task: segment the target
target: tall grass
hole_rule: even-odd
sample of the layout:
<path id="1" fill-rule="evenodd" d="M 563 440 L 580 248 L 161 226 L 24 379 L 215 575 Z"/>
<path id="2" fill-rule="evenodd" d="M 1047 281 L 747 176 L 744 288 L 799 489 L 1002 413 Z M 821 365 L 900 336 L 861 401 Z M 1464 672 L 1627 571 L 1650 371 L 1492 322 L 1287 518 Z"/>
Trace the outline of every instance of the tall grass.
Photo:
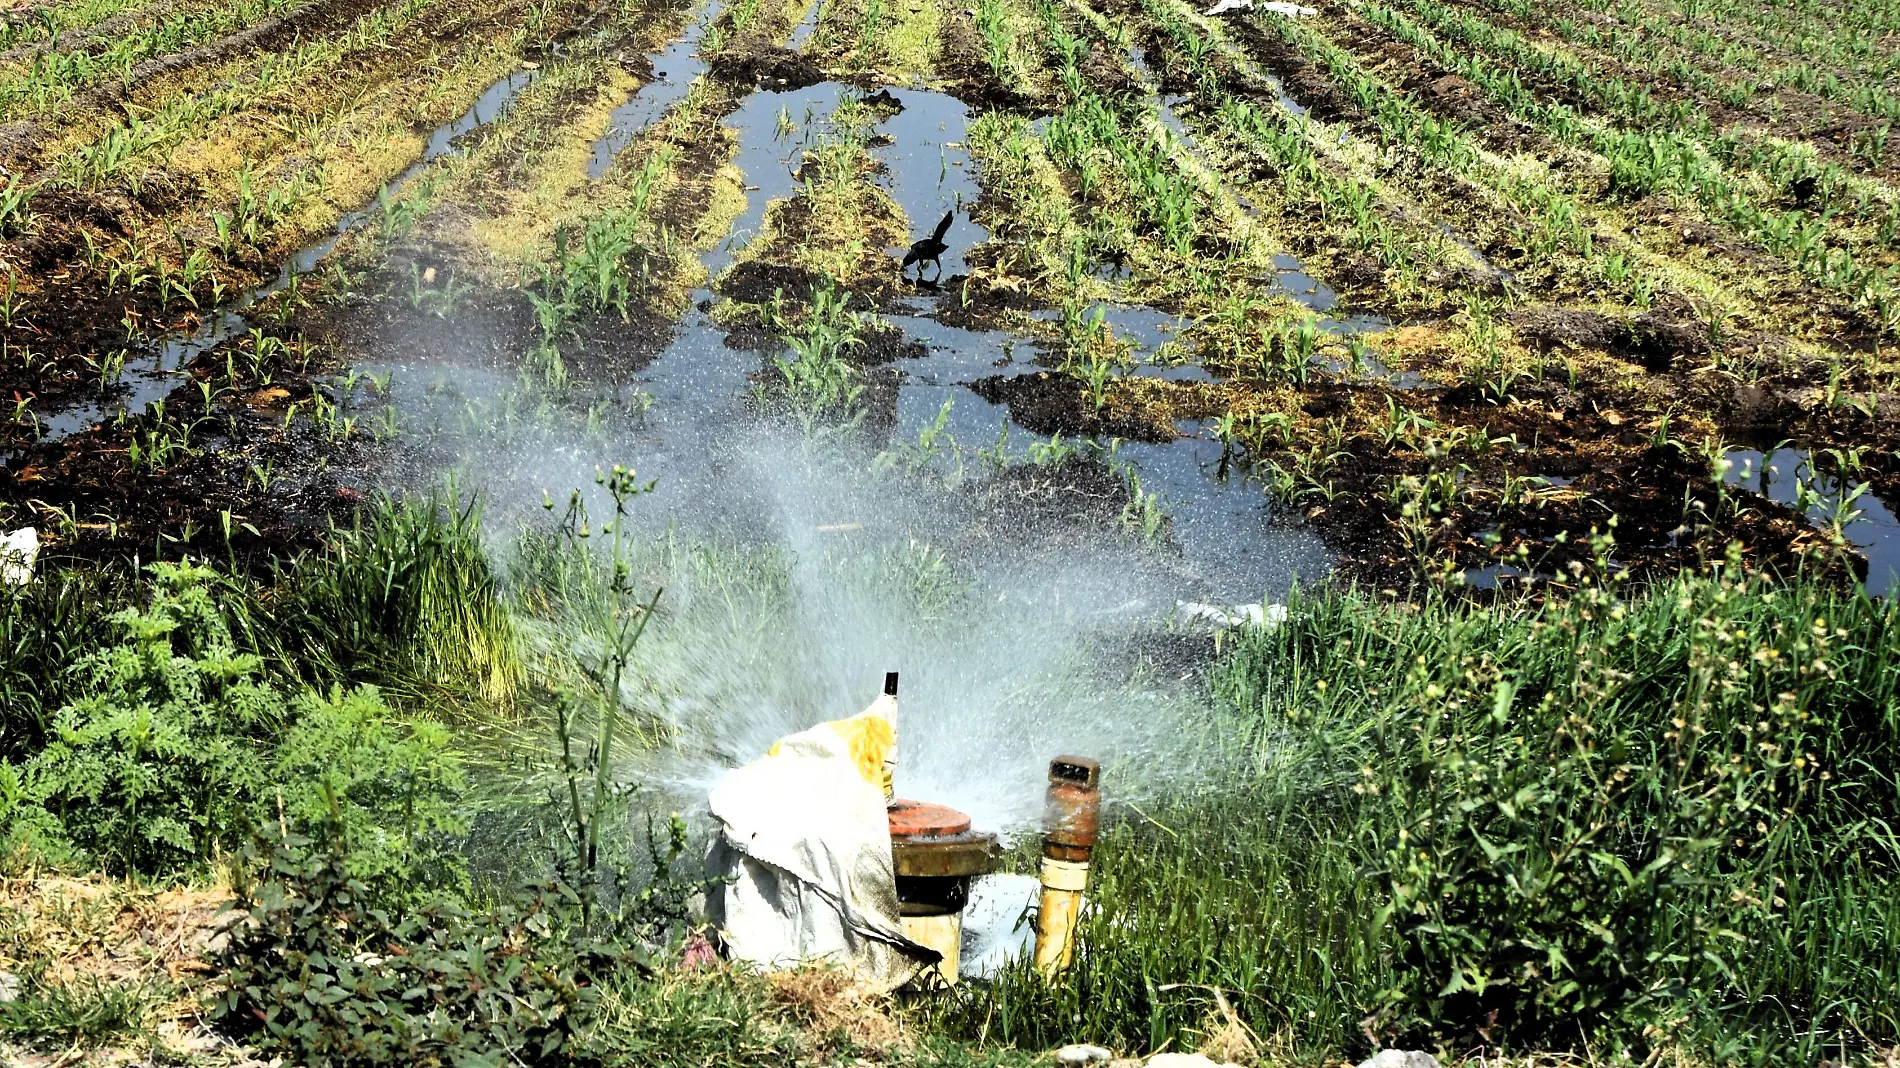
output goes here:
<path id="1" fill-rule="evenodd" d="M 1373 1039 L 1516 1048 L 1620 1048 L 1636 1054 L 1674 1045 L 1717 1060 L 1754 1063 L 1846 1057 L 1900 1040 L 1900 848 L 1892 828 L 1900 813 L 1900 608 L 1804 582 L 1782 586 L 1722 576 L 1683 577 L 1634 596 L 1588 585 L 1569 602 L 1478 607 L 1436 595 L 1406 606 L 1350 591 L 1295 601 L 1285 626 L 1241 637 L 1215 680 L 1230 743 L 1226 783 L 1120 819 L 1101 847 L 1076 969 L 1052 987 L 1024 968 L 935 1008 L 934 1024 L 958 1035 L 1032 1045 L 1081 1039 L 1140 1049 L 1197 1044 L 1218 987 L 1255 1033 L 1298 1060 L 1362 1052 Z"/>
<path id="2" fill-rule="evenodd" d="M 110 638 L 109 618 L 115 610 L 133 602 L 132 586 L 121 571 L 42 566 L 38 581 L 22 586 L 0 585 L 0 760 L 17 759 L 36 751 L 42 744 L 54 713 L 68 695 L 66 671 L 83 653 Z"/>
<path id="3" fill-rule="evenodd" d="M 382 499 L 359 514 L 353 526 L 337 530 L 325 550 L 281 565 L 272 596 L 261 605 L 260 640 L 286 667 L 315 680 L 371 681 L 400 699 L 435 705 L 479 702 L 500 709 L 512 704 L 524 677 L 516 629 L 500 595 L 482 545 L 479 502 L 459 499 L 452 490 L 427 495 Z"/>

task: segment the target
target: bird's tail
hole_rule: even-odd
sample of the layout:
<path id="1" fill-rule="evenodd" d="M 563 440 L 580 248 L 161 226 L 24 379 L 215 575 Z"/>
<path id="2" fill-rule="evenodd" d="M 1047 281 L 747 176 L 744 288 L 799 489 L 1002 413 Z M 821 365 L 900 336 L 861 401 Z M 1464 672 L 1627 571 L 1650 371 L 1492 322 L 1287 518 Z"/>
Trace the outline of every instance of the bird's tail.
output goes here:
<path id="1" fill-rule="evenodd" d="M 937 226 L 933 236 L 934 241 L 941 242 L 953 222 L 955 212 L 954 209 L 947 212 Z"/>

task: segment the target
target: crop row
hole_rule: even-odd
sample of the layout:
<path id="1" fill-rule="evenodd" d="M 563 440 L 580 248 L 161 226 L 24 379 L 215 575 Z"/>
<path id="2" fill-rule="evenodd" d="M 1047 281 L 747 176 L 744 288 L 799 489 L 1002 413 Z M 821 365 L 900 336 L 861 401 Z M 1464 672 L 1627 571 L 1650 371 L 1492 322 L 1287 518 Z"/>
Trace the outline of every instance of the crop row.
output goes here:
<path id="1" fill-rule="evenodd" d="M 36 7 L 30 18 L 22 12 L 0 20 L 0 49 L 11 50 L 18 47 L 43 42 L 50 46 L 64 34 L 80 32 L 121 14 L 136 11 L 149 0 L 78 0 L 72 3 Z"/>
<path id="2" fill-rule="evenodd" d="M 1659 73 L 1666 72 L 1734 107 L 1744 106 L 1763 87 L 1786 86 L 1845 103 L 1870 116 L 1891 118 L 1898 114 L 1890 82 L 1900 65 L 1868 35 L 1855 35 L 1846 46 L 1810 35 L 1774 44 L 1752 43 L 1734 33 L 1741 22 L 1734 3 L 1721 3 L 1712 18 L 1713 32 L 1678 10 L 1659 11 L 1637 0 L 1582 0 L 1578 7 L 1599 17 L 1552 15 L 1551 11 L 1523 0 L 1482 0 L 1491 8 L 1509 13 L 1527 25 L 1547 26 L 1567 42 L 1606 50 L 1623 62 Z"/>
<path id="3" fill-rule="evenodd" d="M 1370 0 L 1360 0 L 1354 8 L 1372 22 L 1477 85 L 1517 117 L 1561 142 L 1596 154 L 1609 172 L 1611 194 L 1634 200 L 1662 190 L 1690 196 L 1713 219 L 1789 260 L 1795 267 L 1825 287 L 1847 295 L 1889 333 L 1900 332 L 1900 267 L 1888 266 L 1871 250 L 1828 239 L 1828 223 L 1801 212 L 1759 206 L 1746 190 L 1726 174 L 1718 161 L 1689 133 L 1678 130 L 1655 132 L 1614 129 L 1586 118 L 1569 105 L 1537 94 L 1524 85 L 1514 70 L 1460 51 L 1401 13 Z M 1431 11 L 1431 0 L 1420 0 L 1413 6 Z M 1889 205 L 1889 215 L 1900 210 L 1900 205 Z M 1892 225 L 1882 228 L 1891 241 Z"/>
<path id="4" fill-rule="evenodd" d="M 50 114 L 84 86 L 127 77 L 139 63 L 204 43 L 268 18 L 283 15 L 296 6 L 299 0 L 235 0 L 230 4 L 203 11 L 175 15 L 144 31 L 117 36 L 102 50 L 47 51 L 37 54 L 25 72 L 0 80 L 0 121 Z"/>

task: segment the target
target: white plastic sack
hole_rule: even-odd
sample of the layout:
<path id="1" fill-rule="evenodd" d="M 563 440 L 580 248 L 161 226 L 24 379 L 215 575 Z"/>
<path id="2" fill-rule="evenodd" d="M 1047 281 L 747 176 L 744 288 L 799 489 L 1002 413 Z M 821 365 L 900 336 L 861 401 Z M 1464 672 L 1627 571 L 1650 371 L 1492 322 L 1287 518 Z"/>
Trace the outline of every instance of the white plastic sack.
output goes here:
<path id="1" fill-rule="evenodd" d="M 710 793 L 710 809 L 722 826 L 708 854 L 708 874 L 732 880 L 709 894 L 708 912 L 730 957 L 773 969 L 820 961 L 855 970 L 863 981 L 883 991 L 900 986 L 940 955 L 903 935 L 895 888 L 884 784 L 886 762 L 894 758 L 896 702 L 886 695 L 857 716 L 820 725 L 778 741 L 763 758 L 727 773 Z"/>

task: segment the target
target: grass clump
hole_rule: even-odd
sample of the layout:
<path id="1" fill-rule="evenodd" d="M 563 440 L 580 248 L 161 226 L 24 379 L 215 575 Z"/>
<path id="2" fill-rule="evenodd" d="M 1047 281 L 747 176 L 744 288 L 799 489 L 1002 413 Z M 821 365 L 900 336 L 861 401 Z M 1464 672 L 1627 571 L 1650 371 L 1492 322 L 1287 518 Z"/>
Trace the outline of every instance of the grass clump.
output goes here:
<path id="1" fill-rule="evenodd" d="M 37 751 L 44 742 L 54 712 L 67 701 L 70 679 L 65 669 L 97 644 L 97 636 L 112 613 L 127 604 L 127 586 L 117 573 L 101 569 L 87 570 L 47 569 L 39 582 L 0 588 L 0 759 L 18 759 Z"/>
<path id="2" fill-rule="evenodd" d="M 24 1038 L 56 1040 L 71 1045 L 88 1046 L 144 1029 L 155 1006 L 155 994 L 147 987 L 110 984 L 94 978 L 84 981 L 58 982 L 43 974 L 29 977 L 26 993 L 14 1000 L 0 1004 L 0 1033 Z"/>
<path id="3" fill-rule="evenodd" d="M 374 682 L 397 697 L 420 706 L 482 705 L 494 710 L 510 707 L 524 679 L 516 631 L 498 592 L 481 540 L 481 513 L 476 500 L 460 501 L 451 493 L 383 500 L 360 512 L 353 526 L 336 531 L 323 553 L 287 564 L 277 580 L 278 592 L 258 615 L 258 640 L 277 663 L 313 682 Z"/>

